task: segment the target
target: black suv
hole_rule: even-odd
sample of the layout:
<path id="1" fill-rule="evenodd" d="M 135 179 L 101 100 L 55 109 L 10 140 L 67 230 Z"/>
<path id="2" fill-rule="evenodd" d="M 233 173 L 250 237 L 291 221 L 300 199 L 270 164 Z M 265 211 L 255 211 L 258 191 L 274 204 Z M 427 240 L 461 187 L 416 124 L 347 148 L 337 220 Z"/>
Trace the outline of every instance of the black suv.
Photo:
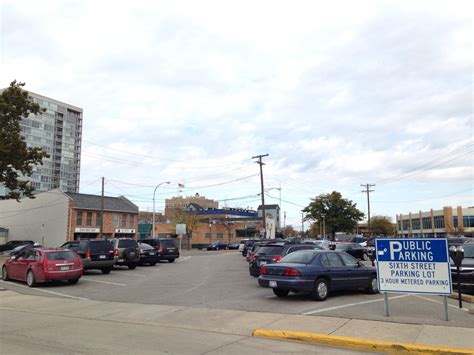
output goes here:
<path id="1" fill-rule="evenodd" d="M 60 247 L 69 249 L 73 251 L 81 258 L 84 270 L 91 269 L 97 269 L 101 270 L 103 274 L 109 274 L 113 267 L 116 261 L 113 244 L 107 240 L 103 239 L 89 239 L 91 240 L 70 241 L 65 243 Z"/>
<path id="2" fill-rule="evenodd" d="M 126 266 L 130 269 L 135 269 L 139 263 L 140 259 L 140 249 L 138 244 L 136 240 L 129 238 L 119 238 L 110 240 L 114 248 L 114 251 L 117 258 L 116 259 L 115 265 L 122 266 Z"/>
<path id="3" fill-rule="evenodd" d="M 323 248 L 313 243 L 297 244 L 292 243 L 278 242 L 279 243 L 274 243 L 262 245 L 256 252 L 253 259 L 249 264 L 249 272 L 251 276 L 258 277 L 260 274 L 260 267 L 263 265 L 279 262 L 283 257 L 293 252 L 301 250 L 311 250 L 315 249 L 322 250 Z"/>
<path id="4" fill-rule="evenodd" d="M 34 245 L 34 242 L 30 240 L 11 240 L 4 244 L 0 245 L 0 252 L 7 251 L 11 250 L 21 245 L 28 244 Z"/>
<path id="5" fill-rule="evenodd" d="M 152 246 L 159 252 L 161 256 L 161 260 L 167 260 L 171 263 L 175 261 L 180 255 L 178 247 L 176 241 L 176 239 L 172 238 L 148 238 L 142 239 L 140 241 L 147 244 Z"/>

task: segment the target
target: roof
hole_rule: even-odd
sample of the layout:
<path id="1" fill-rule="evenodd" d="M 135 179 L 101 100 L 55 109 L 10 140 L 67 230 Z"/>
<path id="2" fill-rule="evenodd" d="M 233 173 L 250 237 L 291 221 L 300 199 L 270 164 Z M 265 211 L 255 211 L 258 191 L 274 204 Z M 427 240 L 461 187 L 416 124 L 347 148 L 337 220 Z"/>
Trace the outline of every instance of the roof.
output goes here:
<path id="1" fill-rule="evenodd" d="M 280 208 L 278 204 L 265 204 L 265 208 L 266 210 L 269 209 L 278 209 Z M 262 205 L 259 205 L 258 208 L 258 210 L 262 210 L 263 209 Z"/>
<path id="2" fill-rule="evenodd" d="M 97 195 L 82 194 L 80 193 L 65 192 L 65 194 L 73 200 L 74 204 L 74 208 L 83 209 L 88 209 L 101 210 L 101 205 L 102 197 Z M 134 213 L 138 213 L 139 211 L 138 206 L 134 204 L 129 200 L 122 196 L 118 197 L 114 197 L 104 196 L 104 210 L 107 211 L 125 212 Z"/>

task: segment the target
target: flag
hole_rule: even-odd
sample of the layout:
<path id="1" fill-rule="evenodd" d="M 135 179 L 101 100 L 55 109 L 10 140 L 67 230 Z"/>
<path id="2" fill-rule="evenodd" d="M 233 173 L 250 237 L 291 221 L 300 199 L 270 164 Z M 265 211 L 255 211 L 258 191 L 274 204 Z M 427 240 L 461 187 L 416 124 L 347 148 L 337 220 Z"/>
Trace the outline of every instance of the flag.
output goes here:
<path id="1" fill-rule="evenodd" d="M 178 183 L 178 187 L 180 188 L 184 188 L 186 186 L 184 184 Z"/>

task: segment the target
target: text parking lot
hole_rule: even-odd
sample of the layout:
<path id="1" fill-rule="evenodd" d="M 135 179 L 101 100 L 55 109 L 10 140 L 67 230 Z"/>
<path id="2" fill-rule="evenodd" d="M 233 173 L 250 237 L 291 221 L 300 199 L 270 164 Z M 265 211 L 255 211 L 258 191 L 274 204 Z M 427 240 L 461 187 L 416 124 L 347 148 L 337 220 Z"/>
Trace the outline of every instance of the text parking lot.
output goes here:
<path id="1" fill-rule="evenodd" d="M 105 301 L 182 306 L 191 306 L 250 311 L 340 317 L 357 319 L 386 320 L 382 294 L 370 295 L 362 292 L 340 292 L 333 294 L 324 302 L 315 302 L 308 295 L 292 294 L 285 299 L 277 298 L 270 290 L 259 287 L 256 278 L 249 276 L 247 262 L 238 252 L 231 251 L 186 253 L 174 263 L 161 262 L 155 266 L 139 267 L 131 271 L 126 268 L 116 268 L 108 276 L 96 271 L 88 271 L 76 286 L 63 283 L 46 284 L 30 290 L 23 283 L 11 282 L 1 282 L 1 287 L 28 294 L 59 296 Z M 448 299 L 450 322 L 443 321 L 443 309 L 442 298 L 437 296 L 409 295 L 391 293 L 389 303 L 391 316 L 389 320 L 396 322 L 454 325 L 474 328 L 473 316 L 466 311 L 457 308 L 457 301 Z"/>

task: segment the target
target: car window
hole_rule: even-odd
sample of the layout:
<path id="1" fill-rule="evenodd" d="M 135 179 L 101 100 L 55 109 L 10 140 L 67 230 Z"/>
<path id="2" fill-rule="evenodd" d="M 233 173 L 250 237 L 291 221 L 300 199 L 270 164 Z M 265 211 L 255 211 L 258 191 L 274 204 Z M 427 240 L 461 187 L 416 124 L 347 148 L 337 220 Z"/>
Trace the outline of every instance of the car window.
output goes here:
<path id="1" fill-rule="evenodd" d="M 343 262 L 342 261 L 338 256 L 336 253 L 328 253 L 326 254 L 329 264 L 329 266 L 334 267 L 339 267 L 344 266 Z"/>
<path id="2" fill-rule="evenodd" d="M 144 243 L 140 243 L 140 248 L 145 250 L 154 249 L 153 247 L 148 244 Z"/>
<path id="3" fill-rule="evenodd" d="M 118 243 L 118 247 L 121 248 L 136 248 L 137 246 L 137 244 L 135 240 L 129 239 L 120 239 Z"/>
<path id="4" fill-rule="evenodd" d="M 336 244 L 336 250 L 348 250 L 348 245 L 346 244 Z"/>
<path id="5" fill-rule="evenodd" d="M 280 262 L 281 263 L 285 262 L 289 263 L 308 264 L 310 263 L 316 254 L 312 251 L 297 251 L 292 253 L 291 253 L 284 257 Z"/>
<path id="6" fill-rule="evenodd" d="M 474 258 L 474 244 L 472 245 L 465 245 L 467 244 L 463 245 L 464 253 L 464 257 L 467 258 Z"/>
<path id="7" fill-rule="evenodd" d="M 46 254 L 46 258 L 49 260 L 56 260 L 69 259 L 73 259 L 76 257 L 74 253 L 70 251 L 58 251 L 56 252 L 47 252 Z"/>
<path id="8" fill-rule="evenodd" d="M 176 242 L 173 240 L 162 240 L 161 242 L 164 248 L 175 248 L 176 246 Z"/>
<path id="9" fill-rule="evenodd" d="M 357 260 L 350 255 L 346 253 L 338 253 L 338 255 L 342 258 L 345 265 L 349 267 L 354 267 L 358 265 L 358 264 Z"/>
<path id="10" fill-rule="evenodd" d="M 91 241 L 90 244 L 90 249 L 91 253 L 104 251 L 108 251 L 112 249 L 113 249 L 113 247 L 111 243 L 109 241 L 105 240 L 99 240 L 97 241 Z"/>
<path id="11" fill-rule="evenodd" d="M 269 245 L 271 246 L 263 246 L 260 248 L 258 250 L 257 254 L 260 255 L 281 255 L 281 254 L 283 250 L 283 246 L 273 245 Z"/>

